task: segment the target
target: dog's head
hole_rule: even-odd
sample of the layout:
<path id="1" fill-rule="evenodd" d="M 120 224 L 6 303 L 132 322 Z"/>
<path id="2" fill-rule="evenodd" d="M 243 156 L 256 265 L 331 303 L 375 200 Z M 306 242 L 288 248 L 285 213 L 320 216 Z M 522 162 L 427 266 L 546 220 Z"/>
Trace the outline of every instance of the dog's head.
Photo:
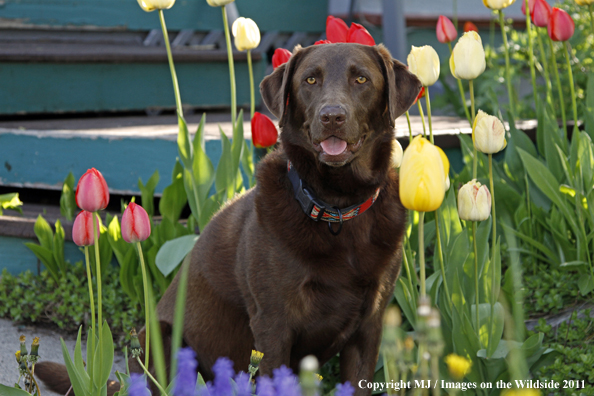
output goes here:
<path id="1" fill-rule="evenodd" d="M 395 119 L 409 109 L 421 89 L 421 83 L 402 63 L 393 59 L 385 47 L 342 43 L 320 45 L 303 48 L 296 48 L 290 60 L 264 79 L 260 86 L 261 93 L 265 103 L 272 113 L 280 119 L 279 126 L 284 129 L 281 138 L 284 146 L 296 146 L 309 152 L 321 163 L 333 167 L 339 167 L 356 162 L 358 157 L 370 157 L 362 153 L 372 154 L 374 142 L 387 133 L 392 134 Z"/>

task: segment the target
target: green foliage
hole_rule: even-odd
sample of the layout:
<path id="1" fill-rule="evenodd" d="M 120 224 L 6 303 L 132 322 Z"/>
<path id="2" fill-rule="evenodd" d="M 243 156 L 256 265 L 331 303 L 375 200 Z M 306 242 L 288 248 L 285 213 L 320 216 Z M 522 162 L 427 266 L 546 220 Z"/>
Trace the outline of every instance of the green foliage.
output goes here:
<path id="1" fill-rule="evenodd" d="M 60 199 L 60 209 L 61 213 L 67 220 L 71 221 L 73 220 L 77 210 L 75 195 L 75 187 L 74 189 L 75 180 L 74 176 L 71 171 L 66 178 L 63 183 L 61 196 Z"/>
<path id="2" fill-rule="evenodd" d="M 64 230 L 59 219 L 54 225 L 56 230 L 55 235 L 51 227 L 43 217 L 39 214 L 34 226 L 34 231 L 38 239 L 40 244 L 30 243 L 24 243 L 46 267 L 55 280 L 58 281 L 61 276 L 65 276 L 68 271 L 69 264 L 64 260 Z"/>
<path id="3" fill-rule="evenodd" d="M 19 198 L 19 193 L 9 193 L 0 195 L 0 215 L 3 215 L 3 210 L 6 209 L 14 210 L 22 214 L 22 209 L 19 207 L 23 205 L 23 203 Z"/>
<path id="4" fill-rule="evenodd" d="M 40 324 L 53 323 L 61 329 L 71 332 L 76 331 L 81 324 L 87 329 L 90 325 L 90 304 L 85 267 L 81 261 L 69 267 L 68 271 L 57 280 L 46 270 L 42 271 L 40 276 L 36 276 L 27 271 L 17 276 L 12 275 L 5 269 L 0 280 L 0 316 L 16 321 L 21 321 Z M 117 268 L 108 265 L 103 282 L 103 303 L 104 315 L 117 335 L 118 342 L 122 343 L 128 332 L 133 327 L 137 327 L 143 320 L 142 312 L 138 305 L 132 303 L 120 286 Z"/>

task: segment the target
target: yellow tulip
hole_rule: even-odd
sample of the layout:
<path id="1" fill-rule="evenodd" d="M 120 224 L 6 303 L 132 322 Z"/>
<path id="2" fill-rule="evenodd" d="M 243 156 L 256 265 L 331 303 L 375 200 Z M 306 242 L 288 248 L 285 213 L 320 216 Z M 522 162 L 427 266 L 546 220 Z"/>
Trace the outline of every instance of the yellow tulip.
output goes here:
<path id="1" fill-rule="evenodd" d="M 175 3 L 175 0 L 137 0 L 139 5 L 144 11 L 149 12 L 159 9 L 168 9 L 172 7 Z"/>
<path id="2" fill-rule="evenodd" d="M 403 155 L 403 150 L 401 145 L 397 139 L 392 140 L 392 150 L 391 163 L 393 168 L 398 168 L 401 166 Z"/>
<path id="3" fill-rule="evenodd" d="M 495 10 L 499 10 L 505 8 L 509 6 L 515 2 L 515 0 L 483 0 L 484 5 L 489 8 Z"/>
<path id="4" fill-rule="evenodd" d="M 594 0 L 575 0 L 576 3 L 581 6 L 585 5 L 589 5 L 594 3 Z"/>
<path id="5" fill-rule="evenodd" d="M 206 0 L 209 5 L 213 7 L 217 7 L 226 5 L 233 2 L 235 0 Z"/>
<path id="6" fill-rule="evenodd" d="M 477 32 L 473 31 L 465 32 L 458 41 L 453 50 L 450 60 L 450 68 L 453 76 L 458 79 L 465 79 L 470 80 L 474 79 L 484 72 L 486 65 L 484 50 L 481 39 Z"/>
<path id="7" fill-rule="evenodd" d="M 488 219 L 491 211 L 491 195 L 487 187 L 474 179 L 473 179 L 462 186 L 458 193 L 458 212 L 460 219 L 470 221 L 482 221 Z"/>
<path id="8" fill-rule="evenodd" d="M 408 209 L 425 212 L 434 211 L 442 204 L 445 193 L 445 177 L 444 162 L 438 149 L 426 139 L 420 136 L 416 136 L 413 140 L 404 153 L 400 170 L 400 198 L 403 205 Z"/>
<path id="9" fill-rule="evenodd" d="M 439 77 L 440 71 L 440 64 L 439 57 L 433 47 L 427 45 L 422 47 L 417 47 L 413 46 L 410 53 L 407 58 L 407 60 L 409 71 L 417 76 L 421 82 L 423 86 L 427 87 L 433 85 Z"/>
<path id="10" fill-rule="evenodd" d="M 258 26 L 252 19 L 241 17 L 236 19 L 232 26 L 232 33 L 235 38 L 235 46 L 240 51 L 250 50 L 255 48 L 259 45 L 261 36 Z"/>
<path id="11" fill-rule="evenodd" d="M 468 359 L 453 353 L 446 356 L 445 361 L 449 372 L 452 377 L 457 380 L 460 380 L 464 378 L 464 376 L 468 374 L 473 363 Z"/>
<path id="12" fill-rule="evenodd" d="M 479 151 L 486 154 L 494 154 L 504 149 L 507 144 L 505 137 L 505 129 L 501 121 L 496 117 L 489 115 L 481 110 L 480 109 L 474 120 L 472 136 L 474 147 Z"/>

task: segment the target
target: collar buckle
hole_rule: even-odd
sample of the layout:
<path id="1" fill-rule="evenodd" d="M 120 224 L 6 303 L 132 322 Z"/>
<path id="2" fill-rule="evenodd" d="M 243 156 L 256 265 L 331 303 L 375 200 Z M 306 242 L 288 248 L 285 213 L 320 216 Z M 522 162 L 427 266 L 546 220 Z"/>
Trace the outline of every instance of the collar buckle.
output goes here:
<path id="1" fill-rule="evenodd" d="M 305 213 L 309 215 L 316 222 L 322 219 L 324 213 L 325 213 L 326 209 L 325 205 L 318 200 L 309 191 L 306 186 L 303 186 L 303 182 L 304 181 L 300 180 L 300 189 L 303 193 L 305 199 L 300 199 L 301 197 L 297 198 L 302 207 Z M 313 217 L 312 212 L 315 205 L 319 210 L 317 216 Z"/>

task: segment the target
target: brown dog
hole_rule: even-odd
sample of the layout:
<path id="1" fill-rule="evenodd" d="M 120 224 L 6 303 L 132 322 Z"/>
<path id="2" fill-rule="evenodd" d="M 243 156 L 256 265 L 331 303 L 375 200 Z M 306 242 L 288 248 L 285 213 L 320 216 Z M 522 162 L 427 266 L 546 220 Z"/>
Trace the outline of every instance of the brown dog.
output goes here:
<path id="1" fill-rule="evenodd" d="M 183 339 L 196 352 L 200 371 L 206 380 L 212 378 L 211 367 L 219 356 L 228 356 L 238 370 L 246 370 L 252 348 L 264 352 L 260 374 L 271 375 L 273 369 L 284 364 L 297 371 L 300 359 L 312 353 L 322 364 L 340 352 L 341 381 L 349 381 L 356 389 L 356 395 L 369 395 L 371 391 L 357 386 L 360 380 L 372 381 L 380 343 L 383 312 L 392 295 L 395 281 L 400 269 L 402 236 L 405 226 L 405 211 L 400 203 L 398 177 L 390 165 L 394 135 L 394 120 L 410 108 L 422 85 L 401 63 L 392 59 L 385 47 L 343 43 L 297 48 L 289 62 L 277 68 L 260 86 L 263 99 L 272 113 L 280 119 L 281 147 L 266 157 L 258 166 L 256 186 L 220 211 L 204 230 L 192 253 L 189 275 Z M 158 312 L 167 341 L 167 324 L 172 325 L 179 273 L 158 304 Z"/>

